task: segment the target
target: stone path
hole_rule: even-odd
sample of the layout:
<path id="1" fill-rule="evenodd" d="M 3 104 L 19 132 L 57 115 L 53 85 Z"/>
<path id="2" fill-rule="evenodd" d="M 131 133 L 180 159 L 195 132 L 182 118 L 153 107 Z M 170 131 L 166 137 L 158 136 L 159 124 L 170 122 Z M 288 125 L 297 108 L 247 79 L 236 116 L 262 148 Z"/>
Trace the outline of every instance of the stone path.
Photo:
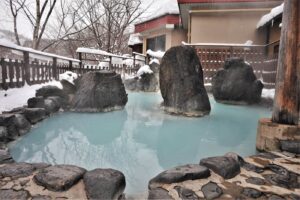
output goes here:
<path id="1" fill-rule="evenodd" d="M 300 199 L 300 155 L 273 152 L 271 153 L 263 153 L 243 159 L 234 153 L 229 153 L 224 156 L 202 159 L 200 163 L 210 169 L 210 176 L 206 178 L 194 179 L 187 178 L 185 181 L 179 182 L 167 183 L 167 181 L 159 182 L 160 178 L 162 174 L 168 174 L 167 172 L 163 172 L 149 182 L 149 199 L 266 199 L 270 200 L 291 199 Z M 187 177 L 183 173 L 182 176 Z M 179 179 L 178 175 L 175 179 Z"/>

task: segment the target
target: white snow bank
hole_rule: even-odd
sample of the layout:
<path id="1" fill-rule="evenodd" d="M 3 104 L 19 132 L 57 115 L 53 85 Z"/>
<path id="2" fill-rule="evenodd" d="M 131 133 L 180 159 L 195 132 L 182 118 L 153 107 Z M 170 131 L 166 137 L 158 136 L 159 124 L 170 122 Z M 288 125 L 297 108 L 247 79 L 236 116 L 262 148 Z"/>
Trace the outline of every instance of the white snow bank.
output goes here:
<path id="1" fill-rule="evenodd" d="M 150 63 L 149 61 L 150 66 L 152 63 L 155 63 L 159 65 L 160 63 L 158 59 L 156 58 L 151 58 Z"/>
<path id="2" fill-rule="evenodd" d="M 66 71 L 65 73 L 61 74 L 59 74 L 59 79 L 60 81 L 63 80 L 67 81 L 72 84 L 74 85 L 75 84 L 74 81 L 75 80 L 78 78 L 78 74 L 75 73 L 70 71 Z"/>
<path id="3" fill-rule="evenodd" d="M 0 90 L 0 112 L 12 110 L 12 109 L 17 107 L 21 107 L 27 104 L 27 100 L 30 98 L 35 96 L 36 90 L 44 86 L 51 85 L 56 86 L 62 89 L 62 84 L 58 81 L 53 81 L 47 83 L 41 84 L 37 84 L 29 86 L 30 85 L 25 84 L 24 87 L 20 88 L 16 88 L 8 89 L 7 91 L 3 90 Z"/>
<path id="4" fill-rule="evenodd" d="M 138 44 L 142 44 L 143 42 L 141 38 L 141 34 L 139 33 L 133 33 L 135 34 L 131 34 L 128 41 L 128 45 L 131 46 Z"/>
<path id="5" fill-rule="evenodd" d="M 259 28 L 263 26 L 272 20 L 279 15 L 283 13 L 284 3 L 281 4 L 281 5 L 274 8 L 270 11 L 271 12 L 263 16 L 262 17 L 258 23 L 257 24 L 257 28 Z"/>
<path id="6" fill-rule="evenodd" d="M 162 51 L 153 51 L 150 49 L 148 49 L 147 52 L 147 54 L 151 56 L 152 57 L 161 59 L 164 55 L 166 53 Z"/>
<path id="7" fill-rule="evenodd" d="M 141 67 L 140 67 L 137 73 L 138 78 L 139 77 L 144 74 L 151 74 L 154 72 L 150 69 L 149 65 L 145 65 Z"/>
<path id="8" fill-rule="evenodd" d="M 262 98 L 273 99 L 275 95 L 275 89 L 263 89 L 262 92 Z"/>
<path id="9" fill-rule="evenodd" d="M 44 52 L 35 50 L 31 48 L 19 46 L 8 40 L 3 38 L 4 39 L 0 39 L 0 46 L 2 46 L 14 49 L 14 50 L 25 51 L 29 52 L 30 54 L 30 57 L 34 57 L 34 58 L 41 59 L 40 55 L 41 56 L 50 57 L 55 57 L 59 59 L 72 61 L 75 62 L 80 62 L 79 60 L 62 56 L 61 56 L 54 54 Z M 36 58 L 32 55 L 31 54 L 35 54 Z"/>

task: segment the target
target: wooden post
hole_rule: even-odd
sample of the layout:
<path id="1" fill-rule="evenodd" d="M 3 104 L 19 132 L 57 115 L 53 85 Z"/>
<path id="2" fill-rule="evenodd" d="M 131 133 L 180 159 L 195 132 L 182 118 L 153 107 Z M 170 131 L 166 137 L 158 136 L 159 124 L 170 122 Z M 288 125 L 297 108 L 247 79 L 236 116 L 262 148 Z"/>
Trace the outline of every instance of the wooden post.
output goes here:
<path id="1" fill-rule="evenodd" d="M 133 54 L 133 68 L 135 68 L 136 62 L 136 54 Z"/>
<path id="2" fill-rule="evenodd" d="M 55 57 L 53 57 L 52 70 L 52 75 L 55 81 L 56 79 L 57 81 L 57 58 Z"/>
<path id="3" fill-rule="evenodd" d="M 1 58 L 0 64 L 2 68 L 2 88 L 6 90 L 8 88 L 7 85 L 6 81 L 7 75 L 7 70 L 6 65 L 7 67 L 6 62 L 4 58 Z"/>
<path id="4" fill-rule="evenodd" d="M 82 67 L 83 63 L 82 62 L 82 53 L 78 53 L 78 57 L 80 61 L 79 64 L 79 74 L 82 74 Z"/>
<path id="5" fill-rule="evenodd" d="M 73 61 L 69 61 L 69 71 L 73 71 L 72 62 Z"/>
<path id="6" fill-rule="evenodd" d="M 109 56 L 109 70 L 111 70 L 112 66 L 112 56 Z"/>
<path id="7" fill-rule="evenodd" d="M 25 52 L 25 50 L 23 53 L 24 67 L 25 82 L 29 85 L 31 84 L 30 77 L 30 69 L 29 56 L 29 52 Z"/>
<path id="8" fill-rule="evenodd" d="M 297 125 L 299 118 L 299 81 L 300 65 L 299 61 L 300 57 L 300 29 L 300 0 L 284 0 L 284 6 L 283 21 L 282 19 L 283 26 L 281 31 L 281 35 L 279 55 L 277 72 L 276 83 L 276 89 L 273 110 L 272 121 L 276 123 L 286 124 L 293 125 Z"/>

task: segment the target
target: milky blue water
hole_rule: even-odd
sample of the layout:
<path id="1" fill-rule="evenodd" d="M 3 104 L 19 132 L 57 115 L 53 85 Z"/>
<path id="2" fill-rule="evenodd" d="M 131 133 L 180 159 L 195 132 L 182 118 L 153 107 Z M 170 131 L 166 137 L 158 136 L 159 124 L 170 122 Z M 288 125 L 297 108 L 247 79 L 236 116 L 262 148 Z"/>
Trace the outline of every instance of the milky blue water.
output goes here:
<path id="1" fill-rule="evenodd" d="M 126 193 L 137 193 L 147 191 L 147 181 L 165 169 L 186 163 L 198 163 L 202 157 L 221 155 L 227 152 L 234 151 L 244 156 L 254 154 L 257 123 L 259 118 L 272 116 L 270 110 L 261 107 L 247 106 L 231 106 L 217 103 L 211 98 L 212 111 L 210 115 L 202 118 L 190 118 L 167 115 L 159 107 L 162 100 L 159 93 L 130 93 L 128 102 L 124 110 L 107 113 L 88 114 L 70 113 L 60 113 L 39 123 L 29 134 L 10 144 L 10 150 L 15 160 L 29 162 L 44 162 L 54 164 L 74 164 L 88 169 L 101 168 L 113 168 L 122 171 L 126 177 Z"/>

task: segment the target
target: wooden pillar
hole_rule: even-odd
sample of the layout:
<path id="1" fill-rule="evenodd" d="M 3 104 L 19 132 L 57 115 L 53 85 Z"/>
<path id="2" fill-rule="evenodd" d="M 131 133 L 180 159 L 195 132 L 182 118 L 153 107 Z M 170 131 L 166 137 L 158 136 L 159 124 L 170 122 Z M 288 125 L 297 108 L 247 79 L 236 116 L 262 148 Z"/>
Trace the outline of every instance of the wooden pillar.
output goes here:
<path id="1" fill-rule="evenodd" d="M 109 70 L 112 70 L 112 56 L 109 56 Z"/>
<path id="2" fill-rule="evenodd" d="M 82 74 L 82 64 L 83 66 L 82 59 L 82 53 L 78 53 L 78 57 L 80 61 L 79 66 L 79 72 L 77 73 Z"/>
<path id="3" fill-rule="evenodd" d="M 69 71 L 73 71 L 72 61 L 69 61 Z"/>
<path id="4" fill-rule="evenodd" d="M 57 58 L 55 57 L 53 57 L 52 72 L 52 73 L 54 80 L 57 80 L 58 79 L 57 70 Z"/>
<path id="5" fill-rule="evenodd" d="M 299 88 L 300 80 L 299 82 L 300 65 L 299 61 L 300 57 L 300 13 L 300 0 L 284 0 L 284 6 L 283 21 L 282 19 L 283 26 L 281 31 L 281 35 L 279 55 L 276 82 L 276 89 L 273 110 L 272 121 L 276 123 L 294 125 L 298 125 L 299 115 Z"/>
<path id="6" fill-rule="evenodd" d="M 25 52 L 24 50 L 23 55 L 24 65 L 24 69 L 25 81 L 29 86 L 31 84 L 30 79 L 30 65 L 29 56 L 29 52 Z"/>

